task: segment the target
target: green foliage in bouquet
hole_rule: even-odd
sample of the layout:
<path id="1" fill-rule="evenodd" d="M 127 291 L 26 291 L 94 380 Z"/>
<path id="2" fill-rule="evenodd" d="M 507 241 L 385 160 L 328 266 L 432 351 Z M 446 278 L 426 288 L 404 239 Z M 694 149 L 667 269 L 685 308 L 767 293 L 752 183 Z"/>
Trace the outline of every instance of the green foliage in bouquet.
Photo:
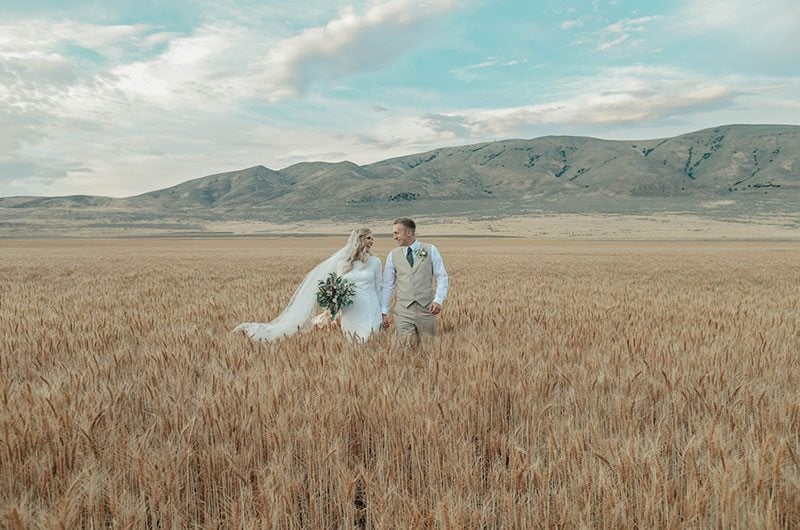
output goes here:
<path id="1" fill-rule="evenodd" d="M 333 320 L 341 308 L 349 306 L 353 303 L 353 297 L 355 294 L 355 285 L 332 271 L 326 280 L 320 280 L 317 295 L 317 302 L 323 308 L 327 309 L 330 315 L 330 319 Z"/>

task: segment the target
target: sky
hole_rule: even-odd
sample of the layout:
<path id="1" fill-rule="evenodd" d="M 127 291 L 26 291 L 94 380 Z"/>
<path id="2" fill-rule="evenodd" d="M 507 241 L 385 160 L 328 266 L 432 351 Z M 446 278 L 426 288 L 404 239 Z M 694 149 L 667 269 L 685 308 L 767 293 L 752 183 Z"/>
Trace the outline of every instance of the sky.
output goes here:
<path id="1" fill-rule="evenodd" d="M 216 0 L 103 0 L 0 0 L 0 196 L 85 194 L 124 197 L 171 186 L 192 178 L 261 165 L 277 170 L 302 161 L 367 163 L 442 147 L 505 139 L 565 135 L 627 140 L 661 138 L 730 123 L 800 124 L 800 11 L 798 0 L 354 0 Z"/>

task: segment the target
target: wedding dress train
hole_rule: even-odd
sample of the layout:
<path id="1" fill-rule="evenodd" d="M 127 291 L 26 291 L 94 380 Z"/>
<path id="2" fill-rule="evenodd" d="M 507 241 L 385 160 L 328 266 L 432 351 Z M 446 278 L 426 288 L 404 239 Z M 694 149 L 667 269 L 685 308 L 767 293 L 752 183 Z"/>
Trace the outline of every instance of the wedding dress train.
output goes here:
<path id="1" fill-rule="evenodd" d="M 312 270 L 296 289 L 289 303 L 280 315 L 269 323 L 241 323 L 233 331 L 244 331 L 251 339 L 266 342 L 271 342 L 314 328 L 324 317 L 317 315 L 316 295 L 319 281 L 324 280 L 332 272 L 344 271 L 345 260 L 352 255 L 356 247 L 358 239 L 357 231 L 353 231 L 346 245 Z M 355 284 L 356 292 L 352 305 L 343 308 L 340 314 L 342 332 L 350 338 L 362 341 L 381 329 L 382 318 L 380 308 L 381 263 L 378 257 L 369 256 L 367 262 L 355 261 L 351 270 L 344 274 L 345 278 Z"/>

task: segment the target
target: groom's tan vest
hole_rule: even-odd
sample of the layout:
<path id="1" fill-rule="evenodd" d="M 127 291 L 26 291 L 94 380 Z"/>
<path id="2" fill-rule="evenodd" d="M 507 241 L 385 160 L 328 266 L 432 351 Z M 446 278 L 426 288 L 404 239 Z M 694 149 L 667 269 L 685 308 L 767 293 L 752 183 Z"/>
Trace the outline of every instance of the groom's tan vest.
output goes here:
<path id="1" fill-rule="evenodd" d="M 421 244 L 420 249 L 424 249 L 427 254 L 426 258 L 421 258 L 414 254 L 414 264 L 413 268 L 409 265 L 403 247 L 398 247 L 392 251 L 392 261 L 396 271 L 396 304 L 401 307 L 409 307 L 415 301 L 423 306 L 427 306 L 434 300 L 433 281 L 433 268 L 431 260 L 431 245 Z"/>

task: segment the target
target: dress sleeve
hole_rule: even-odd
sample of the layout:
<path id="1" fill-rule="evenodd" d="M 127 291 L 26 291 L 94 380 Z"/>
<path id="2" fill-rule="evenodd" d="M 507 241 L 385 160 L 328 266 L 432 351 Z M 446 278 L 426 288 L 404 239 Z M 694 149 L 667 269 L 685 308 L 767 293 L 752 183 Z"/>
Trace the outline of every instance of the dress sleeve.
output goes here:
<path id="1" fill-rule="evenodd" d="M 382 283 L 382 272 L 381 259 L 373 255 L 370 259 L 370 266 L 373 273 L 373 280 L 377 294 L 380 298 L 381 293 Z"/>

